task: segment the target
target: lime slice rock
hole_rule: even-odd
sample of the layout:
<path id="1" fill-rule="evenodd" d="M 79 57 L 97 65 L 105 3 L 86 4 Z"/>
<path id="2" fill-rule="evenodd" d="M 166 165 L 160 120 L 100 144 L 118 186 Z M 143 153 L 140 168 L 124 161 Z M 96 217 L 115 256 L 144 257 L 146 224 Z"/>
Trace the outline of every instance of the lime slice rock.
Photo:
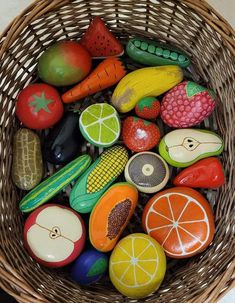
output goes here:
<path id="1" fill-rule="evenodd" d="M 112 146 L 118 139 L 120 135 L 120 122 L 118 114 L 114 107 L 106 103 L 100 103 L 91 105 L 83 111 L 80 117 L 79 122 L 80 129 L 82 134 L 87 141 L 96 146 L 107 147 Z"/>

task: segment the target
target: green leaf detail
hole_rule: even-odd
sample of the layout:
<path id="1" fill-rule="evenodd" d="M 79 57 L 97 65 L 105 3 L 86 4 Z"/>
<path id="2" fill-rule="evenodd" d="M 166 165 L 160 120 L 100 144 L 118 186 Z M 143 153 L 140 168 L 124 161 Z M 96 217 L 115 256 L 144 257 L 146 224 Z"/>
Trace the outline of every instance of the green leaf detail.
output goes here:
<path id="1" fill-rule="evenodd" d="M 147 125 L 145 126 L 152 124 L 152 122 L 151 121 L 143 120 L 144 125 Z"/>
<path id="2" fill-rule="evenodd" d="M 40 111 L 41 109 L 48 113 L 52 113 L 51 112 L 48 107 L 48 105 L 55 101 L 48 99 L 46 99 L 45 94 L 45 92 L 42 92 L 40 96 L 34 95 L 33 96 L 34 100 L 30 102 L 30 106 L 34 107 L 34 108 L 33 112 L 36 113 Z"/>
<path id="3" fill-rule="evenodd" d="M 146 107 L 151 109 L 153 105 L 153 102 L 157 100 L 155 97 L 145 97 L 143 98 L 139 101 L 137 105 L 140 111 L 142 112 L 144 109 Z"/>
<path id="4" fill-rule="evenodd" d="M 210 89 L 208 89 L 208 92 L 212 100 L 214 100 L 216 98 L 216 94 L 214 90 Z"/>
<path id="5" fill-rule="evenodd" d="M 103 274 L 105 271 L 108 265 L 107 259 L 103 258 L 99 258 L 90 269 L 87 275 L 89 277 L 90 277 Z"/>
<path id="6" fill-rule="evenodd" d="M 201 92 L 203 92 L 207 90 L 206 88 L 195 83 L 190 81 L 188 81 L 186 87 L 186 93 L 188 98 L 190 98 L 197 94 Z"/>

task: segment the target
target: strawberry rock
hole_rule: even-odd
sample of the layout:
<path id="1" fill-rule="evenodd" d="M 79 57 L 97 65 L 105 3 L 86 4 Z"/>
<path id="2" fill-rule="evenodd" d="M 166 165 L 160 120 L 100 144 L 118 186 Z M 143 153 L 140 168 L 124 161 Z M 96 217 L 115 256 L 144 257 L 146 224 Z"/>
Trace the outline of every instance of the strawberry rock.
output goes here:
<path id="1" fill-rule="evenodd" d="M 154 97 L 143 97 L 143 98 L 139 100 L 135 107 L 135 112 L 138 117 L 145 119 L 156 119 L 160 112 L 160 102 Z"/>
<path id="2" fill-rule="evenodd" d="M 125 119 L 123 123 L 122 132 L 122 138 L 124 142 L 125 145 L 131 150 L 137 152 L 150 150 L 151 149 L 157 145 L 160 139 L 160 132 L 156 124 L 153 123 L 136 117 L 130 116 Z"/>
<path id="3" fill-rule="evenodd" d="M 190 127 L 196 125 L 200 123 L 207 117 L 211 114 L 214 109 L 216 104 L 215 95 L 214 91 L 201 86 L 193 82 L 189 81 L 184 81 L 176 86 L 172 89 L 165 95 L 161 104 L 161 118 L 168 126 L 178 128 L 183 128 Z"/>

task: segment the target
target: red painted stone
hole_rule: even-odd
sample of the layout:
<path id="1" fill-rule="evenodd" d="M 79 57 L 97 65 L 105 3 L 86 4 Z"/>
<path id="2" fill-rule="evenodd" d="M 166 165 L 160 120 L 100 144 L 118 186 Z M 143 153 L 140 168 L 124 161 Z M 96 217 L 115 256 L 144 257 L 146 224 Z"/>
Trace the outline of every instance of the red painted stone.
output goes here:
<path id="1" fill-rule="evenodd" d="M 122 130 L 122 136 L 124 143 L 127 147 L 133 151 L 137 152 L 150 150 L 151 149 L 157 145 L 160 139 L 160 132 L 156 124 L 136 117 L 130 116 L 124 120 Z"/>
<path id="2" fill-rule="evenodd" d="M 161 118 L 168 126 L 178 128 L 183 128 L 190 127 L 196 125 L 200 123 L 207 117 L 211 114 L 214 109 L 216 104 L 214 92 L 193 82 L 189 81 L 184 81 L 176 86 L 172 89 L 165 95 L 161 104 Z"/>

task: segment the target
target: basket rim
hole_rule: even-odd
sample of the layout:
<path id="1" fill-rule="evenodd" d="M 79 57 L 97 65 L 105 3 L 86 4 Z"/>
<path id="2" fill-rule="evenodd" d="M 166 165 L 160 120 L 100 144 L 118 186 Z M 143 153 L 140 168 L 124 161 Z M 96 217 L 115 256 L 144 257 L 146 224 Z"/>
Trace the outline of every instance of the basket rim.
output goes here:
<path id="1" fill-rule="evenodd" d="M 13 19 L 5 29 L 0 36 L 0 60 L 8 48 L 12 45 L 19 32 L 29 23 L 40 17 L 53 9 L 58 8 L 70 2 L 70 0 L 52 0 L 49 4 L 48 0 L 34 0 L 31 4 L 24 9 L 18 16 Z M 26 280 L 8 263 L 2 251 L 0 249 L 0 287 L 12 296 L 19 302 L 24 303 L 30 303 L 34 302 L 49 303 L 42 295 L 33 290 Z M 184 4 L 200 14 L 203 19 L 220 34 L 223 39 L 224 43 L 235 57 L 235 31 L 226 19 L 219 14 L 206 0 L 174 0 Z M 218 302 L 228 291 L 235 287 L 234 273 L 235 271 L 235 258 L 227 268 L 227 271 L 222 274 L 209 286 L 207 290 L 192 300 L 188 301 L 188 303 L 214 302 Z M 9 283 L 12 287 L 7 288 L 5 282 Z M 15 293 L 11 290 L 15 288 Z"/>
<path id="2" fill-rule="evenodd" d="M 69 0 L 52 0 L 49 5 L 47 0 L 35 0 L 27 7 L 16 17 L 9 24 L 5 29 L 0 36 L 0 60 L 4 52 L 14 41 L 18 34 L 24 27 L 28 23 L 33 21 L 37 18 L 48 12 L 53 8 L 58 8 L 71 1 Z M 235 57 L 235 31 L 227 20 L 215 9 L 205 0 L 174 0 L 184 4 L 191 8 L 201 15 L 203 19 L 221 35 L 224 39 L 224 43 Z"/>

